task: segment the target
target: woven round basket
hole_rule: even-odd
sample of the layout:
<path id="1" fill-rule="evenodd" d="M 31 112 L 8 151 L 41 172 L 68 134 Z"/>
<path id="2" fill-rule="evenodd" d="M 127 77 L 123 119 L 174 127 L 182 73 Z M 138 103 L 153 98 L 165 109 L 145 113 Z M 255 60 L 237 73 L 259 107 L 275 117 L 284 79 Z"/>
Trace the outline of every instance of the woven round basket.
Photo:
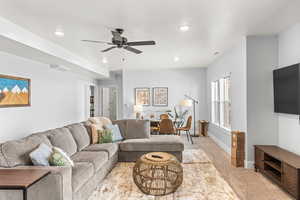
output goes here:
<path id="1" fill-rule="evenodd" d="M 135 183 L 140 190 L 144 193 L 148 195 L 160 196 L 169 194 L 175 192 L 182 183 L 183 179 L 183 170 L 181 165 L 176 158 L 176 157 L 170 154 L 161 152 L 153 152 L 144 155 L 137 161 L 133 169 L 133 178 Z"/>

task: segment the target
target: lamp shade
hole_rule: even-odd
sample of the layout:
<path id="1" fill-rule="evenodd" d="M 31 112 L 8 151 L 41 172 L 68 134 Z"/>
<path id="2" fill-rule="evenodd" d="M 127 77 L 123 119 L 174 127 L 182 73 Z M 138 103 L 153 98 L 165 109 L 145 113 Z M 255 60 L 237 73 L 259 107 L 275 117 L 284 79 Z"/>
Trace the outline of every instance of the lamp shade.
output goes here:
<path id="1" fill-rule="evenodd" d="M 184 99 L 185 100 L 180 101 L 180 105 L 186 107 L 192 107 L 193 103 L 192 100 Z"/>
<path id="2" fill-rule="evenodd" d="M 134 105 L 134 112 L 142 112 L 143 110 L 143 106 L 141 105 Z"/>

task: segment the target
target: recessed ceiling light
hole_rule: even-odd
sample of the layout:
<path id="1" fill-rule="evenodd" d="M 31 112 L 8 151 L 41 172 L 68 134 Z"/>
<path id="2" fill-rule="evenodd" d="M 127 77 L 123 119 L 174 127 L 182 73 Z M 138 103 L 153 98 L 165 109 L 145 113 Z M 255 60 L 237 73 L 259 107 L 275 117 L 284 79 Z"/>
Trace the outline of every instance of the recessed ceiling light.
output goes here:
<path id="1" fill-rule="evenodd" d="M 107 63 L 108 63 L 107 57 L 106 59 L 105 56 L 102 60 L 102 63 L 106 64 Z"/>
<path id="2" fill-rule="evenodd" d="M 178 62 L 179 61 L 179 57 L 175 56 L 174 58 L 174 62 Z"/>
<path id="3" fill-rule="evenodd" d="M 57 36 L 60 37 L 64 37 L 64 33 L 63 30 L 59 29 L 58 29 L 53 33 Z"/>
<path id="4" fill-rule="evenodd" d="M 188 31 L 190 27 L 186 25 L 182 25 L 184 26 L 180 26 L 180 30 L 183 32 L 184 32 Z"/>

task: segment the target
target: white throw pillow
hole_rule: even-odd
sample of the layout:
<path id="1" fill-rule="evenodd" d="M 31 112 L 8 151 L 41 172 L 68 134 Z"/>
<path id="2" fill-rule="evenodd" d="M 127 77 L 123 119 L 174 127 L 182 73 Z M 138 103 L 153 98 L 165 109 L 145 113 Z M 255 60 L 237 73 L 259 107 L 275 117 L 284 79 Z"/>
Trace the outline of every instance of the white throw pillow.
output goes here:
<path id="1" fill-rule="evenodd" d="M 57 147 L 53 147 L 53 152 L 57 152 L 62 155 L 67 162 L 67 166 L 72 166 L 73 168 L 74 164 L 74 163 L 68 155 L 61 149 Z"/>
<path id="2" fill-rule="evenodd" d="M 112 141 L 114 142 L 118 142 L 123 140 L 123 138 L 120 131 L 119 126 L 117 124 L 113 125 L 114 124 L 107 124 L 105 128 L 112 131 Z"/>
<path id="3" fill-rule="evenodd" d="M 31 152 L 29 155 L 33 164 L 37 166 L 48 166 L 50 165 L 48 160 L 52 153 L 52 149 L 47 145 L 43 143 L 41 143 L 38 148 Z"/>

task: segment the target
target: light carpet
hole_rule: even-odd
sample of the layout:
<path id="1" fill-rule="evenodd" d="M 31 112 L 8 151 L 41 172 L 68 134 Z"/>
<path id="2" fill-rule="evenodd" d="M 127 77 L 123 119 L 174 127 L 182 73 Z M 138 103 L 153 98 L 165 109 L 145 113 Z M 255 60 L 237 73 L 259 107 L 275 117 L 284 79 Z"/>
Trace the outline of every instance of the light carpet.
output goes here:
<path id="1" fill-rule="evenodd" d="M 132 177 L 132 170 L 135 163 L 118 163 L 116 166 L 92 195 L 89 200 L 239 200 L 239 199 L 227 182 L 223 179 L 206 154 L 201 150 L 187 150 L 183 152 L 183 163 L 182 163 L 184 175 L 183 183 L 175 193 L 165 196 L 161 196 L 157 197 L 143 194 L 134 183 Z"/>

